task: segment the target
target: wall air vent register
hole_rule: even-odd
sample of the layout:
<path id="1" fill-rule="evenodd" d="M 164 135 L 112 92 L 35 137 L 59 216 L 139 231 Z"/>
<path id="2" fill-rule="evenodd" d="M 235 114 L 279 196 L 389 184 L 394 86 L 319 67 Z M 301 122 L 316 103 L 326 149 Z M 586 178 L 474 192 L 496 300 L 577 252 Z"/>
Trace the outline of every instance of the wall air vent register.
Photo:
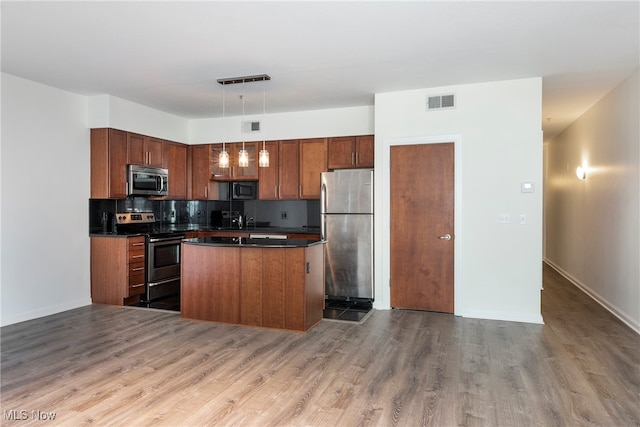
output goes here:
<path id="1" fill-rule="evenodd" d="M 426 107 L 427 111 L 446 109 L 450 109 L 455 108 L 456 103 L 454 94 L 447 94 L 443 95 L 431 95 L 427 97 Z"/>

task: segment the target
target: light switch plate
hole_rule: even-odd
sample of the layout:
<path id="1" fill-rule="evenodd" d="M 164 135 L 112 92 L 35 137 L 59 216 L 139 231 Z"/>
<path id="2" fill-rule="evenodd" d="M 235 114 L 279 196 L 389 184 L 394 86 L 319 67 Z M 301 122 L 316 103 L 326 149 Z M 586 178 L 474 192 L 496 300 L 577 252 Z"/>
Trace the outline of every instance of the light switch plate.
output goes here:
<path id="1" fill-rule="evenodd" d="M 533 193 L 534 191 L 534 186 L 533 182 L 522 182 L 521 185 L 521 192 L 524 193 Z"/>

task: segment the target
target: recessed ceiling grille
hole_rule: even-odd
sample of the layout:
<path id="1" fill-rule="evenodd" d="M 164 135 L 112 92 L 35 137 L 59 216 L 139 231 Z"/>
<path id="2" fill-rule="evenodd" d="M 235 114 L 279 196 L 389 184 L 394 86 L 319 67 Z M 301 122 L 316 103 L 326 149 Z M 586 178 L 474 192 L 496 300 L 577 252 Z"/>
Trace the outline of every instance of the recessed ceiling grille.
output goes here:
<path id="1" fill-rule="evenodd" d="M 243 133 L 247 133 L 260 132 L 260 121 L 246 121 L 242 123 L 242 131 Z"/>
<path id="2" fill-rule="evenodd" d="M 444 95 L 427 96 L 427 111 L 438 109 L 446 109 L 455 108 L 455 94 L 447 94 Z"/>

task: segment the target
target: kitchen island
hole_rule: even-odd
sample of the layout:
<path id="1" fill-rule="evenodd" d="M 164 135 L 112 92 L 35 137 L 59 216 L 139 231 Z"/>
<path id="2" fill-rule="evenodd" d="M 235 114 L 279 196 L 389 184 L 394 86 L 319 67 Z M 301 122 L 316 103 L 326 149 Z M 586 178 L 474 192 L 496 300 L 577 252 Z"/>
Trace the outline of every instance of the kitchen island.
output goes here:
<path id="1" fill-rule="evenodd" d="M 306 331 L 321 321 L 324 304 L 324 270 L 323 241 L 300 239 L 255 239 L 235 237 L 209 237 L 183 240 L 182 246 L 181 281 L 181 316 L 185 318 L 300 331 Z"/>

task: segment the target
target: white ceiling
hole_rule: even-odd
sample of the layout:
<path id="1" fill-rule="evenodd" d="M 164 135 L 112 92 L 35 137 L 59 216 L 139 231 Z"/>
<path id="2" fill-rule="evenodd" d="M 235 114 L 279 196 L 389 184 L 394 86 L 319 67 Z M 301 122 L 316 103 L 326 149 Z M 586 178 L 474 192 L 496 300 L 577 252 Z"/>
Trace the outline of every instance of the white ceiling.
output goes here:
<path id="1" fill-rule="evenodd" d="M 640 66 L 639 2 L 515 1 L 505 2 L 416 1 L 278 2 L 159 1 L 113 2 L 1 1 L 2 71 L 83 95 L 109 94 L 186 118 L 222 116 L 222 87 L 216 79 L 266 73 L 273 79 L 266 84 L 267 113 L 369 105 L 373 105 L 375 93 L 412 89 L 543 76 L 543 128 L 546 140 L 559 132 Z M 262 113 L 262 83 L 226 86 L 227 115 L 239 114 L 239 93 L 245 93 L 247 115 Z"/>

